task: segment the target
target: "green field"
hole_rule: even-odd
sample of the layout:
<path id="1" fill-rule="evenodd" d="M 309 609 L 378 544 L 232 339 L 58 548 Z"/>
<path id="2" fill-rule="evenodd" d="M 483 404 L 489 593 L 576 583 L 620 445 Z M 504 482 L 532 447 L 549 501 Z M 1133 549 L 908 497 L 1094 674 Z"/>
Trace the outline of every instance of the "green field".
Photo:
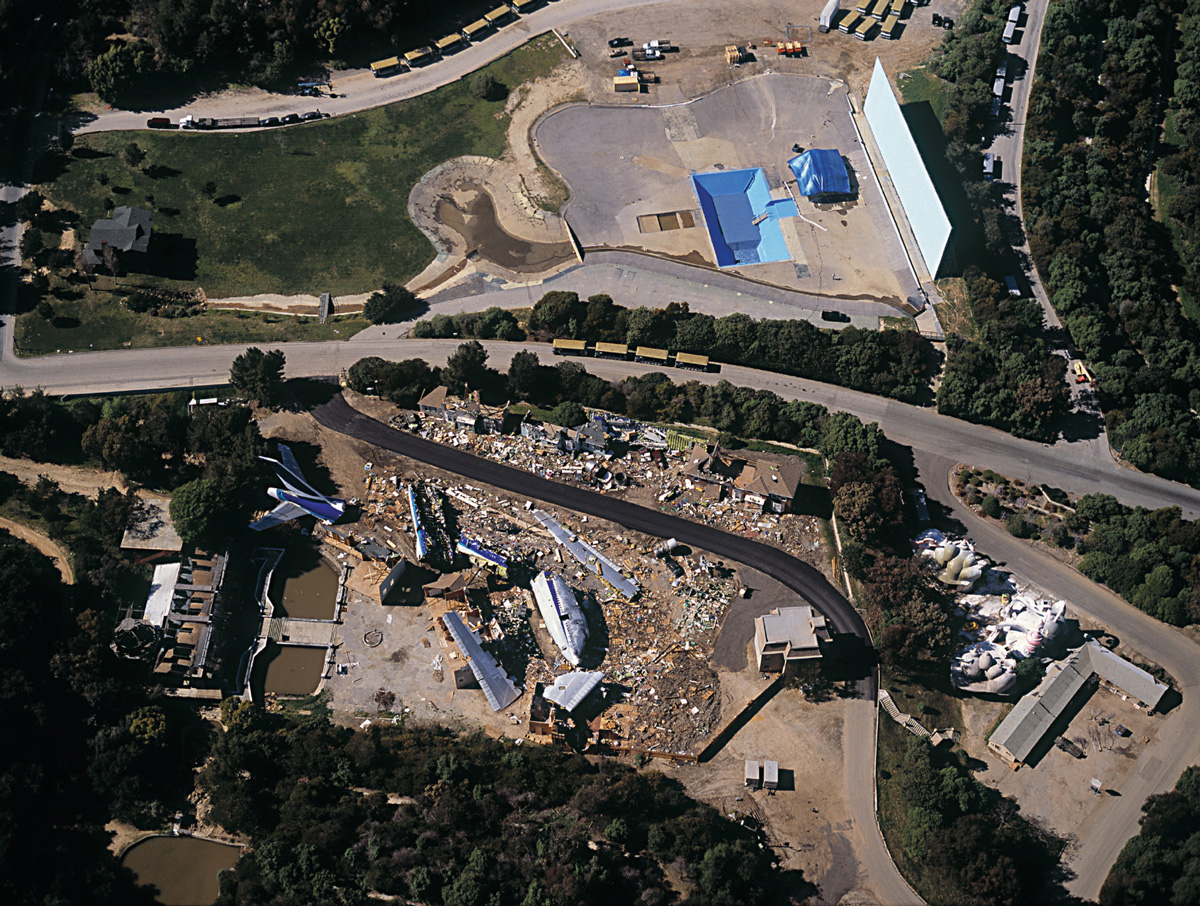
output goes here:
<path id="1" fill-rule="evenodd" d="M 91 350 L 211 344 L 267 343 L 348 339 L 369 324 L 359 316 L 349 316 L 320 325 L 315 317 L 298 317 L 284 314 L 223 311 L 210 311 L 194 317 L 173 319 L 159 318 L 130 311 L 108 297 L 107 301 L 95 302 L 86 296 L 68 301 L 53 300 L 55 317 L 51 322 L 32 311 L 17 318 L 15 338 L 16 351 L 22 355 L 41 355 Z"/>
<path id="2" fill-rule="evenodd" d="M 898 86 L 905 104 L 928 102 L 940 124 L 944 120 L 949 101 L 946 93 L 948 83 L 934 75 L 922 66 L 902 73 L 898 80 Z"/>
<path id="3" fill-rule="evenodd" d="M 183 248 L 177 272 L 156 278 L 158 285 L 176 288 L 201 286 L 210 298 L 266 293 L 351 294 L 377 289 L 386 281 L 403 283 L 418 273 L 435 257 L 432 245 L 407 217 L 407 200 L 412 187 L 431 168 L 463 153 L 496 157 L 505 149 L 505 102 L 477 99 L 467 79 L 412 100 L 318 123 L 240 134 L 160 132 L 112 133 L 81 136 L 62 170 L 39 188 L 57 205 L 79 212 L 83 235 L 94 220 L 105 216 L 104 199 L 154 210 L 154 233 Z M 567 54 L 554 36 L 543 36 L 483 69 L 510 89 L 552 70 Z M 138 170 L 129 166 L 120 152 L 133 140 L 148 154 Z M 216 187 L 211 200 L 203 190 L 210 180 Z"/>

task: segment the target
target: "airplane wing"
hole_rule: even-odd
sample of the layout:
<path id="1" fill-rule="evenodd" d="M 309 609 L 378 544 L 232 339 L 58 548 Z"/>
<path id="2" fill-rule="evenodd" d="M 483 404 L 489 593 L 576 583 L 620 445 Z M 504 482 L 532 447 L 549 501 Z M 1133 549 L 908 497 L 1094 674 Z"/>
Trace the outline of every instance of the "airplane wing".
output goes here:
<path id="1" fill-rule="evenodd" d="M 308 511 L 296 504 L 289 502 L 283 502 L 265 516 L 250 525 L 251 530 L 261 531 L 305 515 L 309 515 Z"/>

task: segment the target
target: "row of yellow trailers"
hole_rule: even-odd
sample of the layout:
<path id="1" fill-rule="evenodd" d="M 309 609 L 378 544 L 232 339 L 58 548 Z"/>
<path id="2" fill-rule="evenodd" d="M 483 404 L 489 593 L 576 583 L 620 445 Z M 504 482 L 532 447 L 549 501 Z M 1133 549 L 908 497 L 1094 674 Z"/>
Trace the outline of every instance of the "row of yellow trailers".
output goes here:
<path id="1" fill-rule="evenodd" d="M 392 57 L 372 63 L 370 67 L 372 74 L 377 77 L 386 77 L 433 61 L 442 55 L 466 43 L 480 40 L 511 17 L 534 6 L 540 0 L 513 0 L 492 10 L 482 18 L 444 37 L 431 46 L 422 46 L 399 56 Z"/>
<path id="2" fill-rule="evenodd" d="M 665 349 L 639 345 L 632 349 L 625 343 L 598 342 L 591 344 L 584 340 L 556 339 L 552 342 L 554 355 L 592 356 L 602 358 L 627 360 L 632 359 L 639 362 L 699 371 L 709 371 L 711 363 L 708 356 L 683 352 L 672 353 Z"/>
<path id="3" fill-rule="evenodd" d="M 837 25 L 841 32 L 853 35 L 860 40 L 867 40 L 877 23 L 882 22 L 881 37 L 888 39 L 893 38 L 908 0 L 860 0 L 855 11 L 848 11 Z"/>

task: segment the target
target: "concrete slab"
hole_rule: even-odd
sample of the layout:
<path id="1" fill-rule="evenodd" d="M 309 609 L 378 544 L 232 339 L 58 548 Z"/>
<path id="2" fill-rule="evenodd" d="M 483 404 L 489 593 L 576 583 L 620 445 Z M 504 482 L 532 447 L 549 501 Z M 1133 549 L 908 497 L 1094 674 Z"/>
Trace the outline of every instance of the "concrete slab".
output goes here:
<path id="1" fill-rule="evenodd" d="M 711 244 L 703 227 L 647 233 L 638 229 L 639 216 L 698 206 L 686 175 L 690 172 L 762 167 L 774 197 L 787 197 L 792 175 L 786 166 L 795 146 L 836 148 L 845 156 L 858 195 L 847 204 L 819 205 L 797 196 L 798 217 L 779 219 L 792 261 L 732 269 L 775 286 L 813 293 L 874 299 L 900 306 L 921 293 L 851 117 L 846 86 L 830 80 L 772 72 L 729 85 L 691 103 L 665 108 L 574 105 L 551 113 L 536 126 L 536 141 L 545 159 L 569 184 L 572 196 L 562 212 L 585 249 L 614 248 L 640 250 L 697 264 L 716 265 Z"/>

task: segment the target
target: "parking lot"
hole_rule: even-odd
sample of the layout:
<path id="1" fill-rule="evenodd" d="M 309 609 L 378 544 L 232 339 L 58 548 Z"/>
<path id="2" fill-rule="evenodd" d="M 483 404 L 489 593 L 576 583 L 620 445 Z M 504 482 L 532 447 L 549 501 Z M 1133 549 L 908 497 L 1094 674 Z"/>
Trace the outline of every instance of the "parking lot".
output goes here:
<path id="1" fill-rule="evenodd" d="M 786 162 L 796 155 L 793 148 L 835 148 L 844 157 L 856 195 L 848 202 L 818 205 L 796 195 L 800 217 L 780 220 L 791 260 L 729 269 L 758 280 L 799 290 L 881 301 L 902 300 L 916 291 L 903 249 L 851 119 L 845 86 L 823 79 L 772 72 L 731 85 L 687 105 L 663 108 L 572 105 L 548 115 L 538 126 L 534 137 L 545 159 L 568 183 L 572 195 L 563 213 L 583 246 L 635 248 L 691 262 L 716 264 L 689 177 L 692 171 L 762 167 L 773 197 L 790 197 L 784 183 L 795 184 Z M 644 233 L 647 216 L 689 212 L 690 218 L 676 218 L 672 228 Z"/>

